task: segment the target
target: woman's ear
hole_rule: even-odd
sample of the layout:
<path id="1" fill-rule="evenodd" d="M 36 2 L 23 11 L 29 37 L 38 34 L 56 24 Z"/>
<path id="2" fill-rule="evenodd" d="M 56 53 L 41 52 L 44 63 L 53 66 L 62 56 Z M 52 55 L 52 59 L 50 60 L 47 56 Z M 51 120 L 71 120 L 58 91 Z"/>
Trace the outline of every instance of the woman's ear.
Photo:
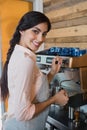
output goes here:
<path id="1" fill-rule="evenodd" d="M 23 35 L 23 32 L 25 31 L 19 31 L 20 34 Z"/>

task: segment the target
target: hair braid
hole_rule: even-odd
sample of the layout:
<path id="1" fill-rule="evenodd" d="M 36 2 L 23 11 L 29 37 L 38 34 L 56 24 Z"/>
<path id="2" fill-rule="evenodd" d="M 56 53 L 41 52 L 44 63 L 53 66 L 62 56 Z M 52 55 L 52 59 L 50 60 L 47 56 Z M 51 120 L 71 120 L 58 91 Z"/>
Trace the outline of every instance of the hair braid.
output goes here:
<path id="1" fill-rule="evenodd" d="M 18 41 L 18 32 L 16 31 L 15 34 L 13 36 L 12 40 L 10 41 L 10 47 L 7 53 L 7 58 L 6 58 L 6 61 L 3 68 L 2 77 L 1 77 L 0 86 L 1 86 L 1 96 L 4 101 L 9 94 L 9 91 L 8 91 L 8 79 L 7 79 L 8 76 L 7 76 L 7 72 L 8 72 L 8 64 L 11 56 L 11 57 L 12 53 L 13 52 L 14 48 L 17 43 L 15 42 Z M 15 38 L 16 40 L 14 40 Z M 15 37 L 16 37 L 16 38 Z"/>

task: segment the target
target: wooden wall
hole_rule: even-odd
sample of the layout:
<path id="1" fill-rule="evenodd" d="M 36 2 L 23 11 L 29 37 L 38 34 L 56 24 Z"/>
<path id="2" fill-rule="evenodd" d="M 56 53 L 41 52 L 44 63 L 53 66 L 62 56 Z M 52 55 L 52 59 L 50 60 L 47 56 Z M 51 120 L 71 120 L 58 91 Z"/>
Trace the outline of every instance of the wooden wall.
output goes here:
<path id="1" fill-rule="evenodd" d="M 87 0 L 43 0 L 44 12 L 49 18 L 50 19 L 52 24 L 52 28 L 50 32 L 48 33 L 47 38 L 45 45 L 45 49 L 51 47 L 55 46 L 60 47 L 78 47 L 82 49 L 86 49 L 87 47 Z"/>

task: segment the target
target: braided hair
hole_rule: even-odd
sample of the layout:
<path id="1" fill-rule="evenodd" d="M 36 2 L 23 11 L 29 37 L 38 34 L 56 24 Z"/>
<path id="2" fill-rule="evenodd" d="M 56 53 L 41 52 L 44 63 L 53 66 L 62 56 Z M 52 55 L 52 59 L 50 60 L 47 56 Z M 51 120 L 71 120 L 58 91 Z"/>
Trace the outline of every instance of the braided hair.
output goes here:
<path id="1" fill-rule="evenodd" d="M 48 27 L 48 32 L 51 28 L 51 24 L 47 16 L 46 17 L 43 13 L 36 11 L 30 11 L 32 12 L 28 12 L 25 14 L 24 15 L 20 20 L 14 34 L 13 35 L 12 39 L 10 41 L 10 47 L 7 53 L 7 56 L 6 61 L 4 65 L 2 75 L 0 80 L 1 94 L 2 99 L 4 100 L 8 97 L 6 96 L 9 96 L 8 83 L 8 76 L 7 74 L 8 70 L 8 66 L 10 58 L 14 49 L 16 44 L 19 44 L 20 38 L 21 37 L 20 32 L 21 31 L 32 28 L 33 27 L 41 23 L 45 23 L 43 22 L 47 23 Z"/>

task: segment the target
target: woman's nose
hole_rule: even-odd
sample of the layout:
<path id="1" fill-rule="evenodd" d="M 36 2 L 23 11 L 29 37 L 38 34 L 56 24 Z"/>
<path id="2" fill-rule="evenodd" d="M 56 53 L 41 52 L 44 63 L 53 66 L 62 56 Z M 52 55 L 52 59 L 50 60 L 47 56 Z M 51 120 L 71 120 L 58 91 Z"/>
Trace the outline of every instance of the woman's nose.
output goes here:
<path id="1" fill-rule="evenodd" d="M 37 39 L 39 42 L 43 42 L 44 40 L 44 38 L 41 33 L 40 35 L 38 35 Z"/>

